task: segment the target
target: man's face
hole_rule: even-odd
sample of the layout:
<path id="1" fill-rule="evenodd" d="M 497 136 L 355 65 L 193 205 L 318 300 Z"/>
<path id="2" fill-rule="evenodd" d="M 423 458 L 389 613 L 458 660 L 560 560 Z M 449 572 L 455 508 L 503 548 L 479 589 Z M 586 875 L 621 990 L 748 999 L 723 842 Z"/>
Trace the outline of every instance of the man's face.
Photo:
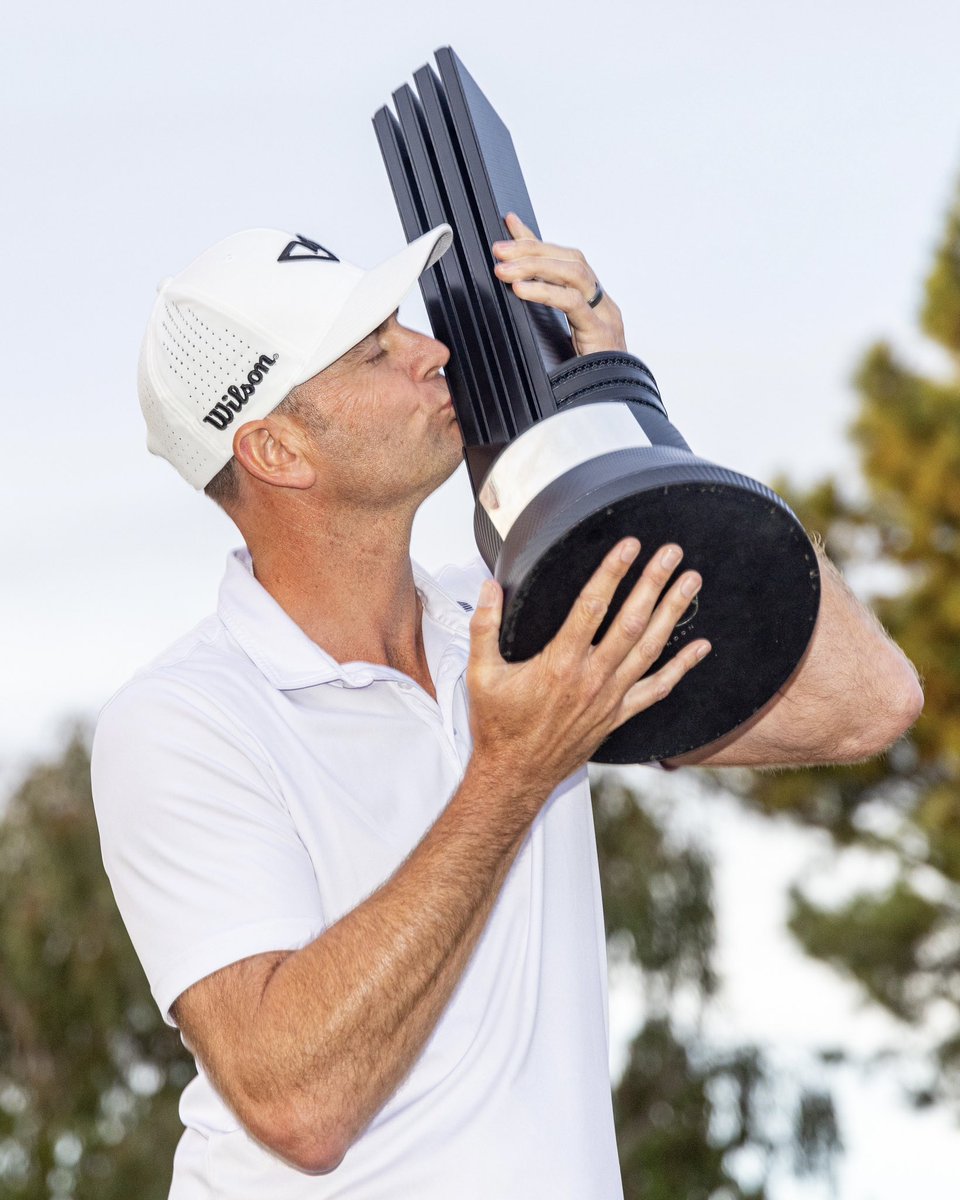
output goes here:
<path id="1" fill-rule="evenodd" d="M 453 473 L 462 458 L 462 443 L 447 384 L 441 373 L 450 356 L 446 347 L 435 339 L 400 325 L 395 314 L 329 367 L 301 387 L 318 419 L 311 439 L 322 489 L 333 488 L 338 497 L 364 506 L 387 507 L 412 498 L 417 504 Z"/>

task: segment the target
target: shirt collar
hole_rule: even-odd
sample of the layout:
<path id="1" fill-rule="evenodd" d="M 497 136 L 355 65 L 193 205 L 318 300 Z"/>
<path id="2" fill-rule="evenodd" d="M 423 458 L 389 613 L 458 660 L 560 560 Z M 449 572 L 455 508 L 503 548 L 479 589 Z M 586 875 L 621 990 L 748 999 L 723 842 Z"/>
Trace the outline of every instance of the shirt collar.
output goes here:
<path id="1" fill-rule="evenodd" d="M 280 690 L 291 690 L 327 683 L 353 687 L 366 686 L 379 678 L 395 678 L 397 673 L 384 665 L 361 662 L 340 663 L 309 637 L 255 578 L 250 553 L 244 546 L 230 553 L 219 593 L 218 614 L 221 621 L 246 654 L 273 686 Z M 415 583 L 427 616 L 465 644 L 469 642 L 469 616 L 460 603 L 446 593 L 426 571 L 414 563 L 413 568 Z"/>

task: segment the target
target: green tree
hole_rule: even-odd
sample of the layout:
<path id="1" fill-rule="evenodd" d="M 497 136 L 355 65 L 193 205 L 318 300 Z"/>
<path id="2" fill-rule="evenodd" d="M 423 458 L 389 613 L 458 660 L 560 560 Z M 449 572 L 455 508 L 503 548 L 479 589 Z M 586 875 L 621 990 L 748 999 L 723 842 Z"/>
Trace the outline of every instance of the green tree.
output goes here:
<path id="1" fill-rule="evenodd" d="M 829 1175 L 842 1145 L 832 1100 L 821 1088 L 805 1086 L 802 1081 L 778 1079 L 756 1046 L 721 1049 L 711 1046 L 697 1030 L 679 1028 L 673 1017 L 679 995 L 705 1013 L 720 983 L 714 967 L 715 933 L 711 866 L 703 851 L 695 846 L 673 846 L 654 817 L 614 773 L 598 775 L 592 783 L 608 946 L 612 963 L 630 962 L 641 974 L 646 1019 L 632 1041 L 626 1069 L 614 1092 L 614 1106 L 626 1200 L 766 1200 L 768 1176 L 775 1165 L 786 1163 L 799 1175 Z M 735 1154 L 748 1148 L 761 1165 L 762 1180 L 751 1189 L 741 1185 L 736 1168 Z M 792 1126 L 786 1136 L 769 1122 L 770 1108 L 791 1108 Z"/>
<path id="2" fill-rule="evenodd" d="M 868 995 L 900 1019 L 920 1026 L 934 1010 L 951 1011 L 960 1030 L 960 619 L 960 194 L 958 190 L 928 277 L 920 318 L 923 331 L 945 352 L 943 372 L 935 378 L 911 369 L 886 342 L 866 352 L 855 378 L 860 403 L 851 433 L 858 451 L 862 477 L 855 494 L 832 478 L 803 493 L 783 487 L 804 523 L 821 534 L 832 557 L 863 582 L 883 623 L 917 666 L 925 686 L 926 710 L 914 729 L 883 758 L 856 767 L 741 777 L 736 789 L 749 804 L 770 815 L 784 813 L 829 831 L 839 848 L 856 845 L 894 856 L 897 876 L 885 891 L 865 891 L 829 908 L 795 888 L 790 927 L 808 952 L 858 981 Z M 917 1102 L 960 1098 L 960 1036 L 951 1033 L 937 1044 L 928 1083 L 915 1089 Z"/>
<path id="3" fill-rule="evenodd" d="M 176 1102 L 194 1067 L 174 1031 L 163 1024 L 117 912 L 102 866 L 90 792 L 89 758 L 83 737 L 74 736 L 58 761 L 36 767 L 11 798 L 0 826 L 0 1194 L 13 1198 L 73 1200 L 161 1200 L 168 1192 L 173 1149 L 180 1131 Z"/>

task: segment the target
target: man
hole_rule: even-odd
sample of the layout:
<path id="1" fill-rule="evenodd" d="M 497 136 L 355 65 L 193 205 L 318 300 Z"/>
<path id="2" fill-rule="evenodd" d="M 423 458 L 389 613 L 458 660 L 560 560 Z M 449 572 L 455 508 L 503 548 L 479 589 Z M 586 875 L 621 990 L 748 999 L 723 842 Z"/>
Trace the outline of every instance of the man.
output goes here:
<path id="1" fill-rule="evenodd" d="M 94 748 L 94 787 L 106 868 L 159 1006 L 197 1057 L 199 1076 L 186 1088 L 172 1193 L 176 1200 L 312 1197 L 608 1200 L 621 1195 L 609 1093 L 603 928 L 585 764 L 601 740 L 623 720 L 656 704 L 711 648 L 700 639 L 646 678 L 701 581 L 694 571 L 675 572 L 682 548 L 660 547 L 601 642 L 591 644 L 616 587 L 640 549 L 632 537 L 612 546 L 555 639 L 532 661 L 507 665 L 498 653 L 501 592 L 481 568 L 449 569 L 434 580 L 410 564 L 409 537 L 416 508 L 460 463 L 460 437 L 442 373 L 448 349 L 398 323 L 394 310 L 411 284 L 450 244 L 442 226 L 372 272 L 360 272 L 310 240 L 266 229 L 234 235 L 162 286 L 143 346 L 140 391 L 152 448 L 224 505 L 247 544 L 229 560 L 217 613 L 132 680 L 103 711 Z M 912 668 L 825 561 L 821 616 L 807 657 L 783 693 L 747 728 L 689 761 L 762 764 L 856 760 L 879 752 L 915 720 L 923 700 Z M 495 245 L 498 275 L 522 296 L 566 311 L 579 353 L 625 348 L 619 313 L 579 252 L 541 243 L 512 216 L 509 241 Z"/>

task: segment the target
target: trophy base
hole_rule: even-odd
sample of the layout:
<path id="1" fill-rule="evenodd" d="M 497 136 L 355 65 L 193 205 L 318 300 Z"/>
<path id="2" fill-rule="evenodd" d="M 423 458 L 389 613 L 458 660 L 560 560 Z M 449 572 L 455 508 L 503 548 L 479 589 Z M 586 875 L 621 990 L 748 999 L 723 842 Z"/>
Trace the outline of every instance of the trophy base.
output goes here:
<path id="1" fill-rule="evenodd" d="M 625 448 L 585 462 L 555 479 L 526 506 L 500 544 L 480 506 L 477 511 L 478 542 L 497 548 L 495 575 L 505 591 L 500 646 L 505 659 L 522 660 L 538 653 L 559 629 L 583 586 L 615 543 L 625 536 L 639 537 L 643 549 L 620 586 L 596 640 L 600 639 L 652 554 L 664 543 L 677 542 L 685 556 L 677 571 L 697 569 L 704 583 L 651 672 L 657 670 L 686 643 L 702 636 L 710 640 L 713 652 L 677 685 L 669 696 L 615 730 L 595 752 L 595 762 L 640 763 L 678 756 L 708 744 L 731 732 L 755 714 L 790 677 L 807 647 L 819 612 L 820 578 L 815 552 L 801 526 L 783 500 L 758 482 L 669 446 Z"/>

